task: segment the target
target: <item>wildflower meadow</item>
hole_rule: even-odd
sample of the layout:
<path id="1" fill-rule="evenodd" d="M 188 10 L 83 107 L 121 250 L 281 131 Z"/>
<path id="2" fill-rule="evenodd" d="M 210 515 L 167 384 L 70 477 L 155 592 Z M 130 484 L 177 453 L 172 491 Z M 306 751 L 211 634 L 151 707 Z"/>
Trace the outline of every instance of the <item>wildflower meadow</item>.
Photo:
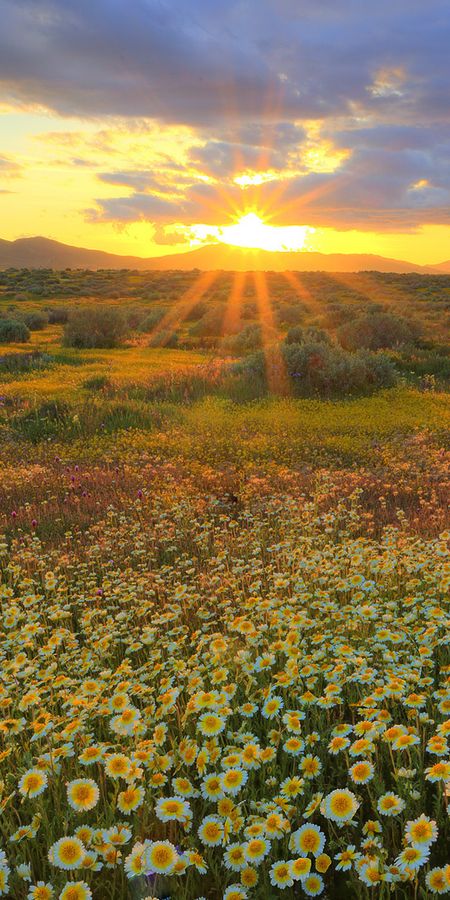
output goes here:
<path id="1" fill-rule="evenodd" d="M 241 900 L 303 897 L 429 900 L 449 892 L 450 719 L 448 457 L 445 448 L 449 395 L 403 383 L 367 397 L 337 399 L 269 397 L 241 403 L 213 391 L 219 376 L 210 374 L 211 396 L 188 394 L 198 372 L 194 356 L 179 369 L 183 351 L 151 350 L 164 378 L 164 353 L 179 379 L 153 382 L 154 399 L 141 395 L 146 366 L 124 368 L 115 394 L 100 381 L 95 398 L 73 381 L 64 407 L 63 382 L 52 369 L 5 376 L 1 431 L 0 516 L 1 675 L 0 686 L 0 896 L 23 900 Z"/>

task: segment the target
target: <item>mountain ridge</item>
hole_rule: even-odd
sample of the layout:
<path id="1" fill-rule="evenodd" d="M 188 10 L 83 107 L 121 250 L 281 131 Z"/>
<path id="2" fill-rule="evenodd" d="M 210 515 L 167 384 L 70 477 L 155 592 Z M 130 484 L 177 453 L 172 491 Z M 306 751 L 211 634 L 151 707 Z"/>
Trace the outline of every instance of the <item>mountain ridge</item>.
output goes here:
<path id="1" fill-rule="evenodd" d="M 39 236 L 28 238 L 21 238 L 11 241 L 0 239 L 0 269 L 11 268 L 45 268 L 60 269 L 69 268 L 92 269 L 107 268 L 147 270 L 181 269 L 186 270 L 192 269 L 234 271 L 264 270 L 269 271 L 325 271 L 334 272 L 375 271 L 399 273 L 438 274 L 450 274 L 450 260 L 431 266 L 425 266 L 372 254 L 327 254 L 305 251 L 292 251 L 283 252 L 247 249 L 223 244 L 212 244 L 182 253 L 170 254 L 160 257 L 143 257 L 117 254 L 65 244 L 55 240 Z"/>

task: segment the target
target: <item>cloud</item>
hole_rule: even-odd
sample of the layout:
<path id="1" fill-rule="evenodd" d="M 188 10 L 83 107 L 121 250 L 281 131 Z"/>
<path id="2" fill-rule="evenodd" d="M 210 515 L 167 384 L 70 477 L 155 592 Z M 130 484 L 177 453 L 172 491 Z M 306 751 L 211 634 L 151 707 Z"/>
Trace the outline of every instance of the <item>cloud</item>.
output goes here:
<path id="1" fill-rule="evenodd" d="M 431 0 L 426 4 L 413 0 L 380 0 L 371 6 L 346 0 L 297 0 L 290 2 L 229 0 L 225 5 L 203 0 L 114 0 L 0 0 L 2 26 L 0 40 L 0 82 L 5 100 L 16 99 L 45 106 L 67 115 L 103 115 L 146 116 L 163 121 L 200 124 L 239 120 L 270 121 L 336 116 L 355 104 L 385 116 L 399 110 L 407 117 L 420 114 L 427 119 L 448 115 L 448 67 L 449 21 L 447 0 Z"/>
<path id="2" fill-rule="evenodd" d="M 356 228 L 369 231 L 411 231 L 426 223 L 450 224 L 450 155 L 441 148 L 442 155 L 434 158 L 424 150 L 395 150 L 363 147 L 358 149 L 335 171 L 280 177 L 266 183 L 242 189 L 231 181 L 189 184 L 179 196 L 165 199 L 151 194 L 135 192 L 128 197 L 98 200 L 99 216 L 102 220 L 126 222 L 142 220 L 157 221 L 167 220 L 183 223 L 225 224 L 249 209 L 262 210 L 274 225 L 302 224 L 343 229 Z"/>
<path id="3" fill-rule="evenodd" d="M 355 0 L 229 0 L 224 4 L 205 0 L 55 0 L 0 0 L 0 102 L 42 106 L 61 116 L 90 120 L 88 139 L 80 132 L 56 133 L 52 140 L 65 146 L 77 167 L 91 164 L 99 183 L 119 189 L 123 196 L 100 198 L 87 214 L 90 221 L 126 223 L 135 221 L 193 223 L 225 223 L 243 209 L 258 205 L 280 224 L 304 224 L 373 230 L 410 230 L 428 222 L 449 223 L 450 96 L 450 15 L 448 0 L 380 0 L 374 5 Z M 236 175 L 256 171 L 268 172 L 272 181 L 243 189 L 233 182 Z M 158 136 L 171 128 L 173 151 L 156 148 Z M 134 130 L 136 149 L 128 159 L 122 133 Z M 185 125 L 182 150 L 172 133 Z M 0 157 L 0 174 L 8 170 Z M 93 122 L 103 125 L 94 133 Z"/>
<path id="4" fill-rule="evenodd" d="M 0 177 L 7 177 L 7 178 L 20 176 L 22 173 L 22 166 L 10 157 L 6 156 L 0 155 Z"/>

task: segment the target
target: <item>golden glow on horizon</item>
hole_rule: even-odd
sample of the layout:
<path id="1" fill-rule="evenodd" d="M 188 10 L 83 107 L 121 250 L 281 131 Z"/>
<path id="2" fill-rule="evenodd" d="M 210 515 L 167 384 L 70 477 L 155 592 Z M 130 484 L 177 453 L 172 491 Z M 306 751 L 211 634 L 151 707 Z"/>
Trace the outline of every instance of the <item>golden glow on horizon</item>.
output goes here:
<path id="1" fill-rule="evenodd" d="M 184 252 L 210 242 L 258 249 L 315 251 L 323 253 L 369 253 L 428 265 L 449 259 L 450 229 L 449 224 L 427 224 L 408 231 L 388 230 L 378 231 L 369 216 L 366 230 L 344 229 L 328 215 L 326 227 L 315 217 L 314 226 L 285 224 L 296 220 L 276 183 L 270 196 L 270 222 L 263 220 L 269 209 L 258 197 L 258 189 L 273 180 L 283 186 L 303 166 L 317 172 L 337 168 L 344 152 L 321 139 L 321 122 L 304 122 L 308 138 L 293 161 L 274 178 L 267 152 L 250 170 L 238 149 L 229 181 L 222 184 L 219 177 L 191 158 L 204 143 L 193 127 L 161 125 L 141 120 L 85 120 L 6 105 L 0 106 L 1 156 L 12 161 L 10 171 L 3 169 L 0 181 L 0 237 L 10 241 L 21 237 L 41 235 L 69 244 L 125 255 L 155 257 Z M 217 191 L 217 201 L 209 206 L 199 190 L 199 210 L 192 215 L 202 222 L 202 207 L 211 224 L 188 224 L 186 218 L 177 223 L 176 215 L 152 222 L 150 215 L 121 221 L 95 215 L 100 203 L 111 200 L 132 198 L 133 186 L 101 180 L 102 173 L 149 173 L 160 188 L 157 197 L 182 208 L 184 184 L 212 185 Z M 262 222 L 242 226 L 238 220 L 253 212 Z M 410 186 L 418 194 L 431 186 L 421 177 Z M 155 187 L 144 183 L 140 195 L 155 192 Z M 314 212 L 314 195 L 307 200 Z M 306 211 L 299 221 L 309 223 Z M 385 72 L 380 82 L 389 82 Z"/>
<path id="2" fill-rule="evenodd" d="M 194 246 L 200 243 L 206 243 L 212 239 L 220 243 L 248 249 L 285 252 L 290 251 L 299 251 L 304 249 L 309 234 L 313 233 L 315 229 L 307 226 L 274 226 L 267 223 L 256 213 L 252 211 L 241 216 L 235 224 L 222 226 L 193 225 L 189 230 L 193 238 L 191 242 Z"/>

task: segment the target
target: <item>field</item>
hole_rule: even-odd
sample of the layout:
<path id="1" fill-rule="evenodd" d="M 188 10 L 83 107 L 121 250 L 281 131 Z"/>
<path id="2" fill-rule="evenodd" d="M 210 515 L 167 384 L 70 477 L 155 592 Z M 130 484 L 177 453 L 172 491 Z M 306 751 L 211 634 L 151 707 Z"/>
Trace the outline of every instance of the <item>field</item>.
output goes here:
<path id="1" fill-rule="evenodd" d="M 0 760 L 1 846 L 0 895 L 25 900 L 145 900 L 242 900 L 254 898 L 432 898 L 449 892 L 450 700 L 448 517 L 449 478 L 448 325 L 450 277 L 362 275 L 252 276 L 152 273 L 9 270 L 0 274 L 0 324 L 13 322 L 18 341 L 3 339 L 0 350 L 0 589 L 2 601 Z"/>

